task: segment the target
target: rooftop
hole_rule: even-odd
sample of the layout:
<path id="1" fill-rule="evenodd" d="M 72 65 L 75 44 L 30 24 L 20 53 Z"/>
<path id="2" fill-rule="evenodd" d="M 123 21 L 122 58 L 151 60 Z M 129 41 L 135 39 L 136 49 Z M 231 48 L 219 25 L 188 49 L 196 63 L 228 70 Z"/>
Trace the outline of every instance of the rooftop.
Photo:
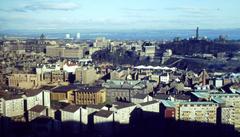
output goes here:
<path id="1" fill-rule="evenodd" d="M 149 95 L 147 94 L 137 94 L 131 98 L 143 99 L 147 97 Z"/>
<path id="2" fill-rule="evenodd" d="M 53 92 L 57 92 L 58 93 L 62 92 L 63 93 L 67 92 L 71 90 L 74 90 L 78 87 L 75 85 L 69 85 L 67 86 L 63 86 L 57 87 L 51 90 Z"/>
<path id="3" fill-rule="evenodd" d="M 177 104 L 184 105 L 217 105 L 217 103 L 211 102 L 180 102 Z"/>
<path id="4" fill-rule="evenodd" d="M 158 94 L 152 98 L 163 100 L 168 100 L 168 99 L 170 95 L 164 94 Z"/>
<path id="5" fill-rule="evenodd" d="M 26 90 L 24 91 L 26 96 L 29 97 L 37 95 L 43 91 L 41 90 Z"/>
<path id="6" fill-rule="evenodd" d="M 213 101 L 219 104 L 222 104 L 226 102 L 222 99 L 217 97 L 216 97 L 212 99 Z"/>
<path id="7" fill-rule="evenodd" d="M 114 107 L 114 104 L 116 109 L 121 109 L 134 106 L 136 105 L 133 103 L 117 102 L 114 102 L 113 105 Z"/>
<path id="8" fill-rule="evenodd" d="M 68 112 L 72 112 L 73 113 L 77 111 L 80 107 L 81 106 L 73 105 L 69 105 L 67 106 L 61 110 Z"/>
<path id="9" fill-rule="evenodd" d="M 158 101 L 154 100 L 152 101 L 141 103 L 140 104 L 141 106 L 145 106 L 154 104 L 159 103 Z"/>
<path id="10" fill-rule="evenodd" d="M 47 108 L 46 106 L 38 105 L 35 106 L 28 111 L 30 111 L 39 113 L 43 111 Z"/>
<path id="11" fill-rule="evenodd" d="M 172 97 L 179 100 L 191 100 L 191 96 L 186 95 L 182 94 L 178 94 L 173 96 Z"/>
<path id="12" fill-rule="evenodd" d="M 113 114 L 113 113 L 114 112 L 105 110 L 101 110 L 99 111 L 94 115 L 97 116 L 107 118 Z"/>
<path id="13" fill-rule="evenodd" d="M 79 92 L 95 92 L 93 93 L 98 92 L 103 89 L 102 87 L 92 86 L 82 86 L 84 87 L 79 87 L 74 91 Z"/>
<path id="14" fill-rule="evenodd" d="M 100 109 L 101 109 L 105 106 L 103 105 L 97 105 L 91 104 L 86 106 L 89 108 Z"/>
<path id="15" fill-rule="evenodd" d="M 169 100 L 164 100 L 160 102 L 166 107 L 169 107 L 174 108 L 175 106 L 174 102 L 173 102 Z"/>

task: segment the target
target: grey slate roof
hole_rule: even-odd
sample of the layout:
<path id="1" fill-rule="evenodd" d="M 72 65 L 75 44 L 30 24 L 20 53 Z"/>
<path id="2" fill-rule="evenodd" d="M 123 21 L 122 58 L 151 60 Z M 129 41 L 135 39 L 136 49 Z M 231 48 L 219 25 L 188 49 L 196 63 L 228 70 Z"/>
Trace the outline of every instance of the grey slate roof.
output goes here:
<path id="1" fill-rule="evenodd" d="M 147 94 L 137 94 L 131 98 L 134 98 L 139 99 L 143 99 L 147 97 L 149 95 Z"/>
<path id="2" fill-rule="evenodd" d="M 97 116 L 107 118 L 113 114 L 113 111 L 102 110 L 98 111 L 96 114 L 95 112 L 95 116 Z"/>
<path id="3" fill-rule="evenodd" d="M 35 106 L 28 111 L 30 111 L 40 113 L 46 109 L 48 107 L 40 105 L 37 105 Z"/>
<path id="4" fill-rule="evenodd" d="M 62 109 L 63 111 L 72 112 L 72 113 L 77 111 L 80 107 L 81 106 L 73 105 L 69 105 Z"/>
<path id="5" fill-rule="evenodd" d="M 140 104 L 141 106 L 145 106 L 157 103 L 160 103 L 158 101 L 154 100 L 152 101 L 141 103 Z"/>

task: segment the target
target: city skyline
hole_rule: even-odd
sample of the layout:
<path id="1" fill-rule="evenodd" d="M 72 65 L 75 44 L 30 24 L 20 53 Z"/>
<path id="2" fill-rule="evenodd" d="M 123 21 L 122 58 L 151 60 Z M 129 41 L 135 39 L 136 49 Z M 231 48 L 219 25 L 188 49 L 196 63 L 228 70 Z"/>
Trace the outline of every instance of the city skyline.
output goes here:
<path id="1" fill-rule="evenodd" d="M 54 0 L 50 1 L 44 0 L 25 0 L 21 1 L 13 0 L 12 1 L 2 0 L 0 7 L 0 30 L 51 30 L 84 29 L 95 30 L 93 29 L 106 30 L 123 30 L 154 29 L 158 30 L 165 29 L 192 29 L 198 27 L 205 29 L 229 29 L 240 28 L 240 15 L 238 15 L 238 6 L 240 2 L 236 0 L 232 0 L 228 2 L 221 0 L 214 0 L 210 1 L 204 0 L 200 1 L 190 0 L 169 1 L 165 0 L 140 0 L 142 1 L 132 0 L 125 3 L 119 0 L 114 1 L 108 0 L 97 1 L 89 0 L 72 0 L 68 1 L 64 0 Z"/>

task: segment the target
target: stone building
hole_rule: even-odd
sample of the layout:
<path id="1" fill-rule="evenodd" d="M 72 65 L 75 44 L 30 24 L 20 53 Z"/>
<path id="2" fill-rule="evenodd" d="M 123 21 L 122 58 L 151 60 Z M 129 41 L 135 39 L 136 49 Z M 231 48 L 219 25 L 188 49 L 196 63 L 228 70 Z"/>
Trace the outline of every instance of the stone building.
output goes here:
<path id="1" fill-rule="evenodd" d="M 11 87 L 19 88 L 28 89 L 37 88 L 41 86 L 40 75 L 34 74 L 12 74 L 8 76 L 8 86 Z"/>
<path id="2" fill-rule="evenodd" d="M 75 81 L 80 82 L 82 84 L 92 84 L 97 80 L 99 76 L 96 71 L 94 67 L 82 67 L 77 69 L 76 70 L 76 77 Z"/>
<path id="3" fill-rule="evenodd" d="M 110 101 L 114 102 L 115 101 L 127 101 L 131 102 L 131 97 L 139 93 L 142 94 L 146 94 L 152 91 L 148 91 L 146 81 L 141 81 L 131 80 L 125 81 L 127 80 L 109 80 L 105 83 L 103 83 L 103 87 L 105 87 L 107 91 L 107 97 Z"/>
<path id="4" fill-rule="evenodd" d="M 91 86 L 82 86 L 84 87 L 77 88 L 74 92 L 74 102 L 77 104 L 81 105 L 98 104 L 104 103 L 106 100 L 106 90 L 104 88 Z"/>

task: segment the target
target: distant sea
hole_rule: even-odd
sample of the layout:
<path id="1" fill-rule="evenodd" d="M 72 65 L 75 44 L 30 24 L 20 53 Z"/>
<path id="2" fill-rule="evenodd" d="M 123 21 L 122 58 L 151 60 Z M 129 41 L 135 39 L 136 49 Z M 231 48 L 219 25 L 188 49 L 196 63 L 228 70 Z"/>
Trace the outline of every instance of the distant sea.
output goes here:
<path id="1" fill-rule="evenodd" d="M 81 36 L 81 39 L 87 40 L 87 39 L 91 40 L 96 38 L 97 37 L 105 37 L 109 39 L 116 40 L 171 40 L 176 37 L 181 37 L 179 38 L 186 39 L 195 36 L 195 30 L 129 30 L 123 31 L 125 30 L 119 31 L 104 31 L 96 30 L 98 31 L 80 30 L 64 30 L 59 31 L 55 30 L 48 31 L 50 30 L 39 30 L 35 31 L 23 30 L 3 30 L 5 31 L 0 31 L 0 35 L 5 35 L 8 37 L 16 37 L 35 38 L 39 38 L 39 36 L 43 33 L 47 38 L 52 39 L 63 39 L 67 33 L 71 34 L 71 37 L 76 37 L 76 33 L 80 32 Z M 206 37 L 210 39 L 214 39 L 220 37 L 218 36 L 222 35 L 232 40 L 240 40 L 240 29 L 230 29 L 212 30 L 208 29 L 202 30 L 200 28 L 199 35 L 202 37 Z"/>

